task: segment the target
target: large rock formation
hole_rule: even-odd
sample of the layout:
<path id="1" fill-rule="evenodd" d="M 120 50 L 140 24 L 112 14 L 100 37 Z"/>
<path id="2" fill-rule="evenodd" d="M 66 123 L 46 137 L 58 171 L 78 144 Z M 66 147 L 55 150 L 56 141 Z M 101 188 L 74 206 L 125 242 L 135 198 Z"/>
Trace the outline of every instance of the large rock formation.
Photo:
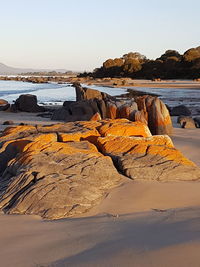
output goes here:
<path id="1" fill-rule="evenodd" d="M 82 87 L 79 83 L 74 84 L 76 91 L 76 102 L 68 101 L 64 102 L 63 107 L 55 111 L 52 117 L 52 120 L 74 121 L 79 120 L 95 120 L 93 119 L 99 120 L 99 118 L 106 119 L 114 119 L 123 118 L 128 119 L 132 121 L 139 121 L 147 124 L 149 127 L 152 134 L 166 134 L 170 135 L 173 129 L 171 120 L 168 109 L 162 101 L 158 97 L 145 95 L 131 99 L 120 101 L 113 97 L 107 94 L 91 89 Z M 94 116 L 97 112 L 100 116 Z"/>
<path id="2" fill-rule="evenodd" d="M 20 155 L 11 161 L 1 180 L 0 191 L 6 190 L 1 198 L 0 206 L 6 213 L 38 214 L 44 218 L 53 219 L 67 217 L 83 213 L 95 205 L 98 204 L 108 189 L 119 183 L 121 178 L 113 165 L 112 161 L 109 157 L 105 157 L 97 151 L 95 146 L 86 141 L 76 142 L 62 143 L 55 141 L 46 140 L 46 134 L 39 140 L 36 139 L 24 147 Z"/>
<path id="3" fill-rule="evenodd" d="M 170 138 L 166 136 L 152 136 L 146 124 L 141 122 L 132 122 L 125 119 L 116 119 L 117 120 L 87 121 L 81 121 L 43 126 L 33 126 L 29 125 L 13 127 L 9 127 L 0 135 L 0 209 L 9 214 L 36 214 L 48 219 L 54 219 L 74 216 L 85 212 L 101 201 L 109 189 L 124 181 L 128 177 L 134 179 L 159 180 L 195 180 L 200 179 L 200 172 L 197 166 L 183 156 L 173 145 Z"/>

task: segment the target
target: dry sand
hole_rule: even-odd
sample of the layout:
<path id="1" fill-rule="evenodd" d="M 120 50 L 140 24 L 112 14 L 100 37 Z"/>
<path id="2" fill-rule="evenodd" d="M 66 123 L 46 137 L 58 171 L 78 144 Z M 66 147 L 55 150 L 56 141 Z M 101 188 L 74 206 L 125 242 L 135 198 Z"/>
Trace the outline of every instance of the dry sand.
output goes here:
<path id="1" fill-rule="evenodd" d="M 167 80 L 155 81 L 140 79 L 127 79 L 127 81 L 125 85 L 122 85 L 120 81 L 125 80 L 122 78 L 120 79 L 114 78 L 108 81 L 103 81 L 98 79 L 94 80 L 90 80 L 89 82 L 83 82 L 86 84 L 90 85 L 92 84 L 101 86 L 121 87 L 128 87 L 126 86 L 135 87 L 164 88 L 169 89 L 167 88 L 174 89 L 200 89 L 200 83 L 199 81 L 187 80 Z M 113 85 L 113 83 L 117 84 L 119 81 L 119 84 L 114 86 Z"/>
<path id="2" fill-rule="evenodd" d="M 7 267 L 17 266 L 21 267 L 36 266 L 100 266 L 167 267 L 177 267 L 200 266 L 200 182 L 170 182 L 166 183 L 150 182 L 134 182 L 127 179 L 127 182 L 111 191 L 98 207 L 94 208 L 83 217 L 53 221 L 43 221 L 35 216 L 0 215 L 0 266 Z M 200 129 L 193 130 L 176 128 L 172 138 L 176 147 L 180 149 L 184 154 L 200 166 Z M 36 123 L 38 119 L 29 114 L 24 120 Z M 15 122 L 22 120 L 21 113 L 13 115 Z M 1 122 L 6 120 L 2 112 L 0 112 Z M 53 123 L 46 120 L 45 123 Z"/>

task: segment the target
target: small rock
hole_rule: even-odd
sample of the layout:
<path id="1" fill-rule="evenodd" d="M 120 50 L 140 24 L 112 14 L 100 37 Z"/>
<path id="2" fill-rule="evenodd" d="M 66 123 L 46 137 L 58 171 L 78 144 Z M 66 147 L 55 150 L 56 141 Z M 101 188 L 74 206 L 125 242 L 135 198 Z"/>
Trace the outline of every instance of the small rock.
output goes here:
<path id="1" fill-rule="evenodd" d="M 194 121 L 197 128 L 200 128 L 200 117 L 194 117 Z"/>
<path id="2" fill-rule="evenodd" d="M 171 116 L 181 116 L 179 115 L 189 116 L 191 115 L 191 111 L 184 105 L 180 105 L 178 106 L 177 106 L 173 108 L 172 107 L 171 113 L 170 111 Z"/>
<path id="3" fill-rule="evenodd" d="M 9 121 L 4 121 L 2 125 L 13 125 L 15 123 L 11 120 Z"/>
<path id="4" fill-rule="evenodd" d="M 180 117 L 179 120 L 178 120 L 182 128 L 188 128 L 193 129 L 191 128 L 196 128 L 195 122 L 192 117 Z"/>
<path id="5" fill-rule="evenodd" d="M 6 100 L 2 99 L 0 99 L 0 111 L 4 111 L 8 109 L 10 106 L 10 105 Z"/>

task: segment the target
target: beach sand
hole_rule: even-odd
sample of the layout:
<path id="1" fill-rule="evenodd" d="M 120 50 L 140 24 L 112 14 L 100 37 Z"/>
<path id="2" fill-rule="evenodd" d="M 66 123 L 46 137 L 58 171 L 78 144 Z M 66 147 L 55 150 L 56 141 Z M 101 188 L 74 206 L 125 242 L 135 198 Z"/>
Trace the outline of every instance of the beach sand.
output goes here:
<path id="1" fill-rule="evenodd" d="M 17 266 L 21 267 L 36 266 L 102 266 L 167 267 L 177 267 L 200 266 L 200 182 L 136 182 L 128 179 L 125 183 L 111 191 L 103 201 L 82 217 L 52 221 L 44 221 L 36 216 L 8 215 L 0 214 L 0 266 L 10 267 Z M 176 126 L 172 139 L 175 145 L 179 149 L 190 159 L 200 166 L 200 129 L 181 129 Z M 52 124 L 48 119 L 39 118 L 32 114 L 23 114 L 19 113 L 11 116 L 16 123 L 23 121 L 35 123 Z M 0 112 L 0 122 L 9 119 L 4 117 L 5 112 Z"/>

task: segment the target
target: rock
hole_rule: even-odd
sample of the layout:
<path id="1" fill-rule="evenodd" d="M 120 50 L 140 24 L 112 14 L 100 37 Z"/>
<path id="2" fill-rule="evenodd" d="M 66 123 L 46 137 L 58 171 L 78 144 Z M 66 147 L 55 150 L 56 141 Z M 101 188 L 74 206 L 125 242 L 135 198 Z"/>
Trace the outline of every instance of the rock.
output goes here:
<path id="1" fill-rule="evenodd" d="M 70 121 L 71 116 L 72 117 L 68 110 L 63 107 L 60 108 L 54 111 L 51 117 L 51 120 L 64 121 Z M 73 121 L 72 119 L 71 121 Z"/>
<path id="2" fill-rule="evenodd" d="M 63 106 L 64 107 L 66 108 L 64 109 L 69 109 L 71 104 L 75 103 L 73 102 L 75 101 L 64 101 Z"/>
<path id="3" fill-rule="evenodd" d="M 74 125 L 70 125 L 68 126 L 68 130 L 66 129 L 61 129 L 60 131 L 56 131 L 56 132 L 60 132 L 58 134 L 59 141 L 63 142 L 74 141 L 87 140 L 94 144 L 96 144 L 97 139 L 100 135 L 97 129 L 97 127 L 101 126 L 101 124 L 94 121 L 90 121 L 92 122 L 78 122 Z M 42 130 L 40 129 L 39 129 L 40 131 Z"/>
<path id="4" fill-rule="evenodd" d="M 173 128 L 169 112 L 167 108 L 163 102 L 157 97 L 153 96 L 144 95 L 136 98 L 136 101 L 138 105 L 138 110 L 143 111 L 143 115 L 148 123 L 148 126 L 150 130 L 153 135 L 157 135 L 168 134 L 168 135 L 172 134 L 173 130 Z"/>
<path id="5" fill-rule="evenodd" d="M 6 100 L 2 99 L 0 99 L 0 106 L 3 105 L 7 105 L 8 103 Z"/>
<path id="6" fill-rule="evenodd" d="M 37 97 L 35 95 L 27 94 L 25 95 L 20 95 L 18 99 L 16 100 L 15 105 L 17 110 L 27 112 L 41 112 L 45 110 L 44 107 L 38 105 L 37 102 Z"/>
<path id="7" fill-rule="evenodd" d="M 200 117 L 194 117 L 194 121 L 197 128 L 200 128 Z"/>
<path id="8" fill-rule="evenodd" d="M 3 142 L 12 140 L 26 137 L 30 136 L 32 134 L 37 134 L 38 132 L 36 127 L 31 125 L 25 125 L 23 126 L 7 127 L 2 133 L 0 136 L 0 147 Z"/>
<path id="9" fill-rule="evenodd" d="M 200 179 L 200 170 L 195 164 L 184 157 L 181 152 L 174 148 L 170 138 L 167 136 L 158 136 L 160 135 L 147 138 L 135 137 L 121 137 L 109 136 L 102 138 L 103 137 L 98 138 L 98 146 L 100 150 L 106 155 L 111 156 L 115 163 L 119 171 L 120 171 L 125 175 L 132 179 L 139 179 L 163 181 L 176 180 L 191 180 L 191 181 Z"/>
<path id="10" fill-rule="evenodd" d="M 34 214 L 39 215 L 43 218 L 48 219 L 56 219 L 74 216 L 85 212 L 100 202 L 102 198 L 107 192 L 107 190 L 115 186 L 121 182 L 122 176 L 118 174 L 110 158 L 104 156 L 97 151 L 96 147 L 86 141 L 80 142 L 61 143 L 57 142 L 46 143 L 42 140 L 32 142 L 25 146 L 22 153 L 10 162 L 1 178 L 0 191 L 0 207 L 6 214 Z"/>
<path id="11" fill-rule="evenodd" d="M 107 111 L 106 105 L 104 100 L 97 100 L 99 99 L 96 100 L 99 110 L 100 114 L 102 119 L 106 119 Z"/>
<path id="12" fill-rule="evenodd" d="M 9 111 L 15 113 L 17 113 L 18 112 L 17 107 L 15 104 L 11 104 L 10 107 Z"/>
<path id="13" fill-rule="evenodd" d="M 107 98 L 112 98 L 112 97 L 104 93 L 101 93 L 100 91 L 88 88 L 86 88 L 82 87 L 79 83 L 74 83 L 73 86 L 75 87 L 76 93 L 76 101 L 87 100 L 93 99 L 97 99 L 101 100 Z"/>
<path id="14" fill-rule="evenodd" d="M 117 108 L 115 104 L 111 102 L 107 102 L 106 105 L 107 109 L 106 118 L 115 119 L 117 118 Z"/>
<path id="15" fill-rule="evenodd" d="M 129 106 L 130 105 L 125 104 L 123 105 L 121 105 L 117 110 L 117 118 L 122 118 L 129 119 L 130 117 L 131 110 Z"/>
<path id="16" fill-rule="evenodd" d="M 10 120 L 8 121 L 4 121 L 2 125 L 13 125 L 14 123 L 14 122 Z"/>
<path id="17" fill-rule="evenodd" d="M 74 102 L 74 103 L 70 105 L 70 113 L 78 119 L 75 120 L 89 120 L 94 114 L 92 106 L 89 103 L 88 105 L 88 101 L 80 101 L 78 102 Z"/>
<path id="18" fill-rule="evenodd" d="M 166 106 L 161 100 L 154 96 L 144 95 L 136 98 L 136 100 L 118 101 L 114 98 L 104 93 L 99 92 L 99 91 L 87 88 L 83 88 L 80 84 L 76 83 L 74 85 L 76 89 L 76 102 L 68 101 L 64 102 L 63 108 L 54 112 L 51 120 L 77 121 L 76 120 L 80 121 L 89 120 L 94 117 L 96 119 L 94 115 L 98 112 L 100 114 L 102 119 L 112 119 L 123 118 L 128 119 L 134 121 L 140 121 L 147 124 L 152 134 L 171 134 L 173 129 L 171 120 L 169 112 Z"/>
<path id="19" fill-rule="evenodd" d="M 101 117 L 99 113 L 98 112 L 94 114 L 90 120 L 91 121 L 100 121 L 101 119 Z"/>
<path id="20" fill-rule="evenodd" d="M 74 101 L 65 101 L 63 107 L 58 109 L 54 111 L 52 116 L 51 119 L 54 120 L 59 120 L 68 122 L 75 121 L 81 121 L 90 120 L 94 114 L 99 113 L 100 113 L 96 100 L 83 100 L 81 101 L 76 102 Z"/>
<path id="21" fill-rule="evenodd" d="M 8 109 L 10 106 L 10 105 L 6 100 L 2 99 L 0 99 L 0 111 L 4 111 Z"/>
<path id="22" fill-rule="evenodd" d="M 136 111 L 131 113 L 130 118 L 131 121 L 139 121 L 146 124 L 147 125 L 148 125 L 148 121 L 147 123 L 145 112 L 142 110 L 140 111 Z"/>
<path id="23" fill-rule="evenodd" d="M 112 135 L 117 136 L 136 136 L 149 137 L 152 135 L 151 134 L 147 125 L 141 122 L 132 122 L 126 119 L 117 119 L 115 120 L 107 120 L 102 123 L 102 126 L 100 126 L 99 125 L 98 130 L 101 136 L 108 136 Z"/>
<path id="24" fill-rule="evenodd" d="M 191 115 L 191 111 L 184 105 L 180 105 L 172 108 L 170 113 L 172 117 L 173 116 L 181 116 L 179 115 L 189 116 Z"/>
<path id="25" fill-rule="evenodd" d="M 195 180 L 200 179 L 200 172 L 198 167 L 182 155 L 179 151 L 175 149 L 171 140 L 168 136 L 152 136 L 147 125 L 141 122 L 132 122 L 126 119 L 117 119 L 115 120 L 91 121 L 80 121 L 47 125 L 29 125 L 9 127 L 4 130 L 0 137 L 0 210 L 10 214 L 35 214 L 47 219 L 55 219 L 69 217 L 82 214 L 87 211 L 95 205 L 99 204 L 102 198 L 107 195 L 110 189 L 124 181 L 128 177 L 132 179 L 161 180 Z"/>
<path id="26" fill-rule="evenodd" d="M 192 117 L 189 117 L 179 116 L 177 122 L 180 123 L 181 127 L 184 128 L 196 128 L 195 122 Z"/>
<path id="27" fill-rule="evenodd" d="M 171 111 L 172 109 L 169 105 L 165 104 L 170 114 L 171 114 Z"/>

